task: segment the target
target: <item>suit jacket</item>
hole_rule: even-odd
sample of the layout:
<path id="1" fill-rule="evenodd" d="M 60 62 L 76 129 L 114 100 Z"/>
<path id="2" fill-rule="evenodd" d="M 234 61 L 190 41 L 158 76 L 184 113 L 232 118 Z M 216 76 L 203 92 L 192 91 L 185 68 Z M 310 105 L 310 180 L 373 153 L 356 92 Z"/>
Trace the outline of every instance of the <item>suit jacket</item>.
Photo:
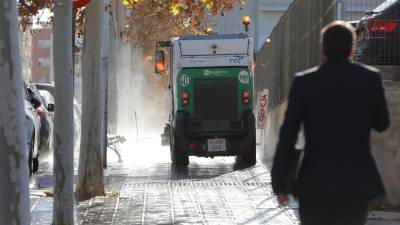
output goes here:
<path id="1" fill-rule="evenodd" d="M 376 165 L 370 150 L 370 133 L 372 128 L 378 131 L 383 131 L 389 127 L 390 121 L 383 87 L 379 71 L 372 67 L 344 60 L 342 61 L 329 61 L 322 65 L 296 74 L 290 91 L 287 111 L 281 130 L 271 173 L 273 190 L 276 193 L 284 193 L 285 187 L 285 178 L 288 172 L 289 161 L 296 142 L 300 126 L 304 125 L 305 142 L 304 157 L 298 175 L 296 194 L 300 196 L 327 195 L 341 195 L 346 194 L 373 197 L 384 194 L 385 190 Z"/>

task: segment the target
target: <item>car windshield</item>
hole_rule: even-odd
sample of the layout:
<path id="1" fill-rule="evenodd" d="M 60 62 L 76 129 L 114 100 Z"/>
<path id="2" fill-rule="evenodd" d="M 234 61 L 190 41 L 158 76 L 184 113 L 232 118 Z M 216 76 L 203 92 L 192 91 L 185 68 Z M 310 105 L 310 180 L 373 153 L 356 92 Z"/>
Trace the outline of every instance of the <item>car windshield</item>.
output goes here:
<path id="1" fill-rule="evenodd" d="M 43 101 L 44 99 L 46 105 L 50 104 L 54 104 L 54 100 L 52 95 L 47 91 L 43 90 L 39 90 L 40 93 L 43 98 Z"/>
<path id="2" fill-rule="evenodd" d="M 377 12 L 378 13 L 383 11 L 395 4 L 399 2 L 399 0 L 388 0 L 384 2 L 383 3 L 373 10 L 373 12 Z"/>

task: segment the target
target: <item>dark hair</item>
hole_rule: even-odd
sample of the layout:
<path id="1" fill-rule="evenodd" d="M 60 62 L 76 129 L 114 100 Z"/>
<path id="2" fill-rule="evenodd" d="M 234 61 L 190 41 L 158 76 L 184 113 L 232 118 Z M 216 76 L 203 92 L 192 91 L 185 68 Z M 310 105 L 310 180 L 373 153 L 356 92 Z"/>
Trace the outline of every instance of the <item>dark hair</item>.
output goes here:
<path id="1" fill-rule="evenodd" d="M 335 21 L 325 26 L 321 32 L 321 42 L 324 53 L 328 59 L 334 60 L 347 59 L 350 55 L 354 43 L 356 38 L 355 30 L 350 24 L 344 21 Z"/>

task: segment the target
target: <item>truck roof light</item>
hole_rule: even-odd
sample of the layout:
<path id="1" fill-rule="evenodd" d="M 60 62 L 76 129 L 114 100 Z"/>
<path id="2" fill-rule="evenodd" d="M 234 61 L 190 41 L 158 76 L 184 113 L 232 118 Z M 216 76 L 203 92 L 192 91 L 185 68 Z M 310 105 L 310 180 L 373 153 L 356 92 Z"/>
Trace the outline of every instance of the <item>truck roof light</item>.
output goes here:
<path id="1" fill-rule="evenodd" d="M 250 25 L 251 21 L 251 20 L 250 16 L 243 16 L 242 20 L 242 24 L 246 26 Z"/>
<path id="2" fill-rule="evenodd" d="M 245 27 L 246 32 L 247 32 L 249 31 L 248 26 L 250 25 L 251 21 L 251 20 L 250 16 L 243 16 L 242 19 L 242 23 Z"/>

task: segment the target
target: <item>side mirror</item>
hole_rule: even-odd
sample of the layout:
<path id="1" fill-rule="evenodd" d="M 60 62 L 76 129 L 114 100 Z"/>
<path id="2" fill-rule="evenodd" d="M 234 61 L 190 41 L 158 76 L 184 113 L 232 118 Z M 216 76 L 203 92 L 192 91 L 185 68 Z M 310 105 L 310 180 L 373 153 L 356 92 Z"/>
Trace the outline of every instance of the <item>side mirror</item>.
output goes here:
<path id="1" fill-rule="evenodd" d="M 49 105 L 48 103 L 47 110 L 50 112 L 54 112 L 54 104 L 50 103 Z"/>
<path id="2" fill-rule="evenodd" d="M 165 61 L 164 51 L 159 51 L 161 50 L 157 51 L 156 50 L 155 57 L 155 73 L 160 74 L 164 74 L 166 70 Z"/>
<path id="3" fill-rule="evenodd" d="M 31 102 L 33 106 L 35 109 L 41 106 L 41 104 L 39 100 L 35 97 L 32 97 L 31 100 Z"/>

